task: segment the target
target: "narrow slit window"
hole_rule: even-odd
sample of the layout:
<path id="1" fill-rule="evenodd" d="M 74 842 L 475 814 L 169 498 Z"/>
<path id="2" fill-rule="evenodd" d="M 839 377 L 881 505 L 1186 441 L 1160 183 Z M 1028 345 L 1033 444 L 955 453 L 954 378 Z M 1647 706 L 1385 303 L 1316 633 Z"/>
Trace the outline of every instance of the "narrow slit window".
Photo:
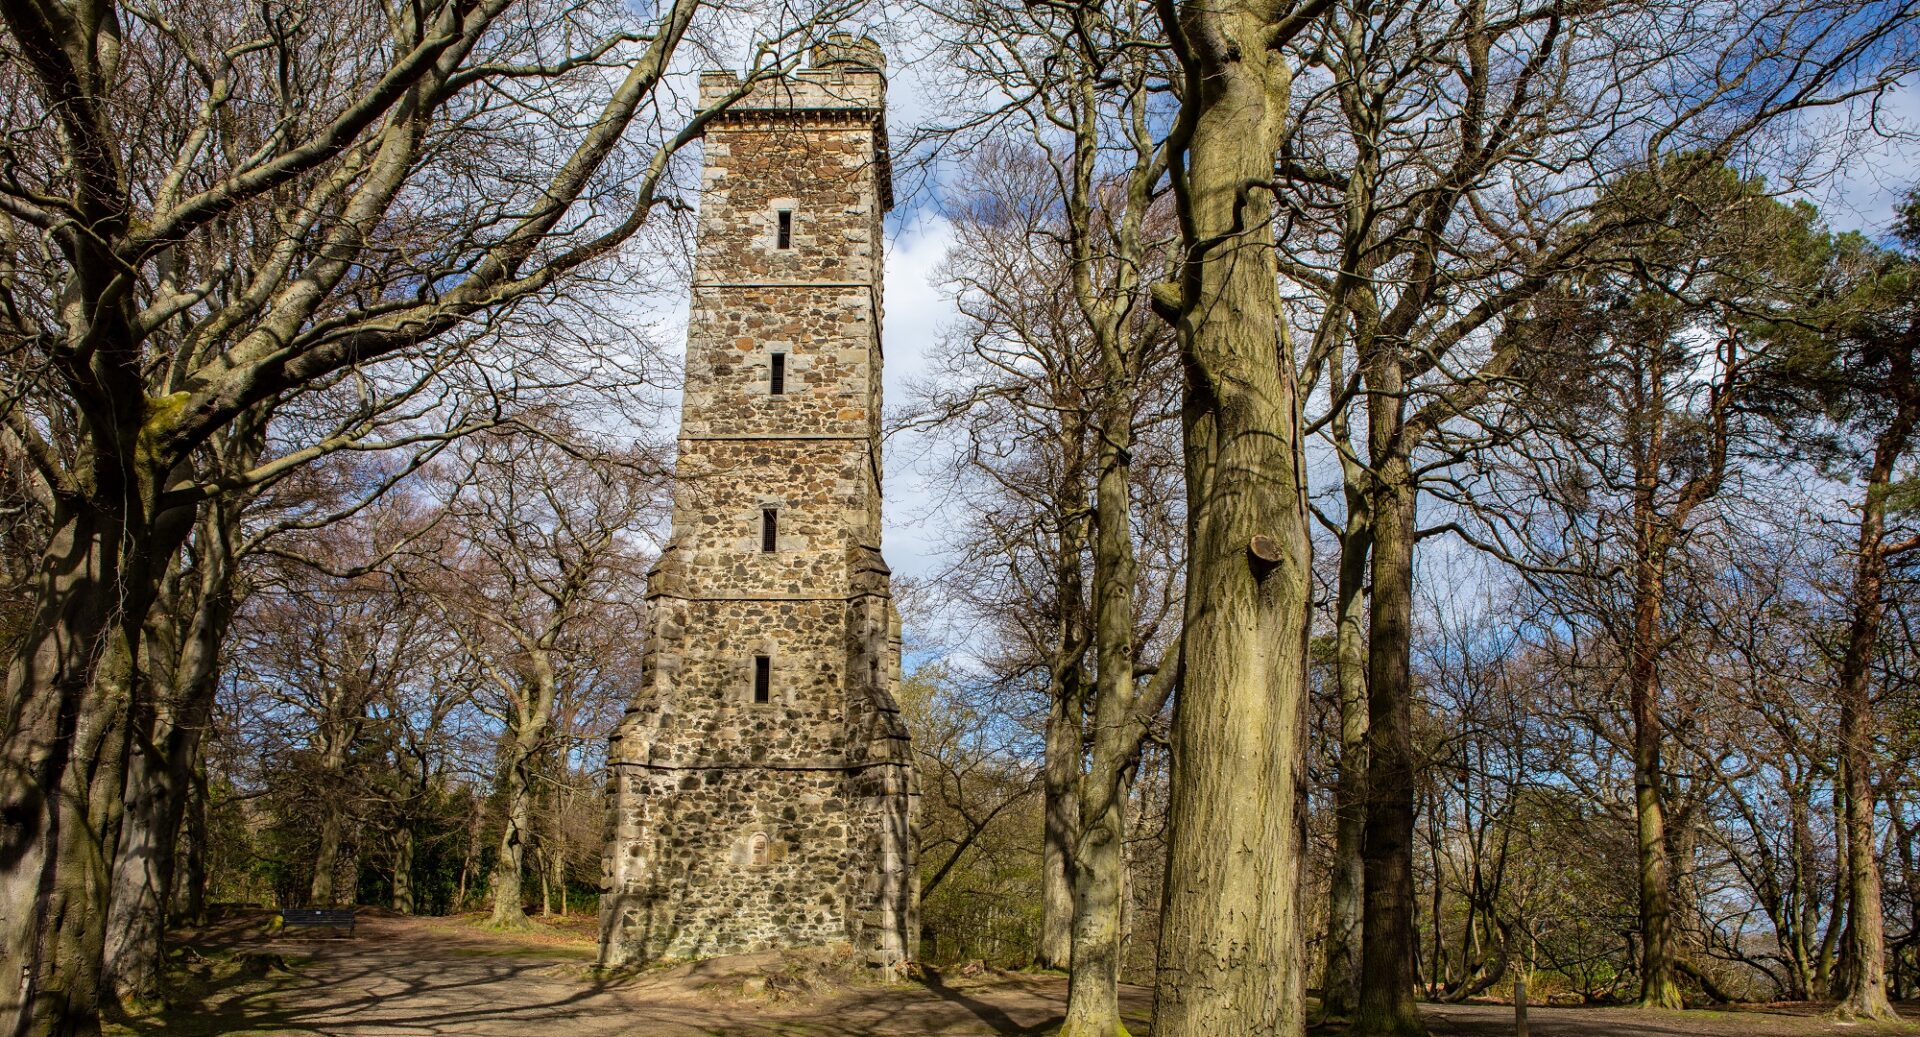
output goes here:
<path id="1" fill-rule="evenodd" d="M 763 553 L 771 553 L 776 551 L 778 536 L 778 511 L 774 508 L 763 508 L 761 514 L 761 549 Z"/>
<path id="2" fill-rule="evenodd" d="M 770 355 L 770 379 L 769 390 L 771 395 L 784 395 L 786 386 L 786 354 L 777 352 Z"/>
<path id="3" fill-rule="evenodd" d="M 771 678 L 770 657 L 766 655 L 759 655 L 754 658 L 754 703 L 759 704 L 766 704 L 770 702 Z"/>
<path id="4" fill-rule="evenodd" d="M 792 233 L 793 215 L 792 210 L 777 210 L 777 222 L 776 243 L 777 249 L 786 250 L 792 248 Z"/>

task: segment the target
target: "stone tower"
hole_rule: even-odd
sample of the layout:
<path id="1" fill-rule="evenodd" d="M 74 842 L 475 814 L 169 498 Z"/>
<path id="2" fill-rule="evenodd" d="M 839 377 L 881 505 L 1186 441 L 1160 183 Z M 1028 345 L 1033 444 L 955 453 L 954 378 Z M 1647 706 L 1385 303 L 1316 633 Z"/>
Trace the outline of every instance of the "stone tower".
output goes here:
<path id="1" fill-rule="evenodd" d="M 907 737 L 896 702 L 899 673 L 898 622 L 880 549 L 882 219 L 892 200 L 885 127 L 883 56 L 871 42 L 838 35 L 815 49 L 811 68 L 758 84 L 707 127 L 671 540 L 648 579 L 648 640 L 639 693 L 611 742 L 611 832 L 601 909 L 602 965 L 848 942 L 866 962 L 891 970 L 910 957 L 917 934 L 917 882 L 910 833 L 916 793 Z M 700 79 L 703 108 L 742 89 L 730 73 L 707 73 Z"/>

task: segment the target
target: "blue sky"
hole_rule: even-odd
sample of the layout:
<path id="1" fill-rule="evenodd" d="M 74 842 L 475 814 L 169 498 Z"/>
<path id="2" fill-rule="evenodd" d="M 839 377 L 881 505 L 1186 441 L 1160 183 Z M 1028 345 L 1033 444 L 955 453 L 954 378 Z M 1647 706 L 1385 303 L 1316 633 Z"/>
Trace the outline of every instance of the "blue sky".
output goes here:
<path id="1" fill-rule="evenodd" d="M 934 282 L 935 272 L 951 241 L 951 226 L 935 212 L 924 209 L 890 225 L 886 267 L 886 313 L 883 331 L 885 358 L 884 391 L 890 411 L 905 403 L 909 383 L 927 373 L 927 360 L 943 329 L 954 320 L 954 308 Z M 926 489 L 931 472 L 913 462 L 926 459 L 923 436 L 896 435 L 889 437 L 885 453 L 884 552 L 894 572 L 917 577 L 930 576 L 939 569 L 942 545 L 938 530 L 951 527 Z"/>
<path id="2" fill-rule="evenodd" d="M 955 317 L 954 308 L 933 280 L 952 238 L 951 227 L 941 213 L 937 192 L 942 181 L 938 178 L 921 194 L 903 197 L 888 224 L 884 345 L 886 358 L 885 393 L 891 410 L 905 403 L 909 382 L 926 374 L 929 352 Z M 943 565 L 943 531 L 955 525 L 943 515 L 940 499 L 928 489 L 937 475 L 928 469 L 927 443 L 920 437 L 896 434 L 886 445 L 885 555 L 896 574 L 914 577 L 935 576 Z M 1873 141 L 1849 161 L 1840 175 L 1806 197 L 1819 206 L 1835 230 L 1857 229 L 1879 238 L 1891 226 L 1895 204 L 1920 180 L 1920 140 Z M 924 118 L 926 91 L 920 62 L 896 60 L 890 88 L 890 119 L 896 134 Z M 1884 126 L 1920 132 L 1920 83 L 1908 83 L 1882 106 Z"/>
<path id="3" fill-rule="evenodd" d="M 935 282 L 937 270 L 952 240 L 952 227 L 942 214 L 939 193 L 953 174 L 947 168 L 903 191 L 887 223 L 885 344 L 885 391 L 891 412 L 907 401 L 909 384 L 928 373 L 928 360 L 940 338 L 956 317 L 954 308 Z M 941 510 L 947 506 L 929 487 L 939 485 L 924 438 L 903 434 L 890 437 L 886 449 L 885 553 L 894 572 L 904 576 L 930 578 L 942 568 L 946 541 L 941 532 L 956 525 Z M 1835 229 L 1859 229 L 1878 237 L 1890 226 L 1894 205 L 1920 178 L 1920 141 L 1878 141 L 1851 158 L 1841 175 L 1807 197 L 1820 206 Z M 928 119 L 935 68 L 925 55 L 913 52 L 920 44 L 899 26 L 875 34 L 888 38 L 890 54 L 889 121 L 895 142 Z M 686 299 L 639 300 L 640 317 L 652 324 L 653 337 L 675 358 L 684 354 Z M 1884 124 L 1912 131 L 1920 127 L 1920 84 L 1909 83 L 1883 106 Z"/>

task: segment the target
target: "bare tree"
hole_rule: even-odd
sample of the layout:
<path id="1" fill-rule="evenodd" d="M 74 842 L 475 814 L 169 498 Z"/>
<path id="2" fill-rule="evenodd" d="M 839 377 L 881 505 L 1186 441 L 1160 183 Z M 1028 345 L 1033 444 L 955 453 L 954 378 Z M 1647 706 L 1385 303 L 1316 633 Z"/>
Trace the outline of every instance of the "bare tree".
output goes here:
<path id="1" fill-rule="evenodd" d="M 958 440 L 950 458 L 956 477 L 945 494 L 966 514 L 955 560 L 942 580 L 956 608 L 984 622 L 988 669 L 1009 692 L 1028 687 L 1031 677 L 1044 676 L 1043 741 L 1042 930 L 1035 960 L 1044 967 L 1069 967 L 1074 893 L 1072 842 L 1080 826 L 1078 787 L 1091 676 L 1088 661 L 1091 639 L 1086 584 L 1092 450 L 1089 425 L 1090 357 L 1047 231 L 1055 221 L 1052 171 L 1028 151 L 1003 146 L 983 148 L 968 166 L 971 188 L 953 214 L 956 239 L 940 273 L 963 319 L 937 360 L 939 375 L 922 387 L 906 425 Z"/>
<path id="2" fill-rule="evenodd" d="M 1156 93 L 1168 74 L 1162 49 L 1148 42 L 1157 27 L 1147 12 L 1124 5 L 1036 4 L 1019 11 L 960 4 L 935 9 L 949 23 L 957 77 L 991 83 L 1021 102 L 967 115 L 959 135 L 1008 130 L 1032 141 L 1029 153 L 991 147 L 981 157 L 1026 171 L 1030 200 L 987 191 L 970 217 L 987 226 L 998 247 L 990 254 L 962 254 L 969 266 L 999 275 L 969 285 L 993 319 L 980 325 L 984 349 L 1042 354 L 1008 372 L 1014 379 L 1067 371 L 1069 393 L 1035 416 L 1058 430 L 1078 464 L 1059 499 L 1077 541 L 1060 558 L 1074 594 L 1090 560 L 1085 643 L 1061 642 L 1057 648 L 1091 670 L 1092 686 L 1079 688 L 1075 731 L 1085 738 L 1050 776 L 1049 791 L 1064 783 L 1075 805 L 1061 816 L 1072 881 L 1071 978 L 1064 1033 L 1111 1034 L 1120 1031 L 1119 994 L 1131 784 L 1143 743 L 1177 683 L 1177 634 L 1162 629 L 1166 599 L 1140 601 L 1141 590 L 1165 589 L 1177 538 L 1169 522 L 1157 521 L 1153 460 L 1167 459 L 1169 346 L 1166 327 L 1149 314 L 1148 285 L 1164 274 L 1170 228 L 1164 203 L 1165 154 L 1154 128 Z M 1142 545 L 1163 560 L 1142 570 L 1137 549 Z"/>
<path id="3" fill-rule="evenodd" d="M 1722 518 L 1713 505 L 1740 471 L 1742 452 L 1753 450 L 1758 426 L 1745 407 L 1767 342 L 1760 329 L 1803 296 L 1815 247 L 1811 212 L 1783 207 L 1766 196 L 1757 182 L 1700 159 L 1673 159 L 1695 185 L 1680 201 L 1666 189 L 1670 177 L 1633 174 L 1612 188 L 1605 203 L 1640 213 L 1642 230 L 1623 243 L 1633 272 L 1596 270 L 1540 313 L 1538 343 L 1555 361 L 1551 376 L 1535 379 L 1553 413 L 1543 424 L 1555 429 L 1552 494 L 1563 514 L 1538 530 L 1555 545 L 1536 557 L 1563 570 L 1551 576 L 1568 602 L 1586 601 L 1612 644 L 1626 693 L 1641 865 L 1641 1000 L 1664 1007 L 1681 1007 L 1669 812 L 1661 667 L 1675 636 L 1672 609 L 1687 540 Z M 1586 342 L 1567 353 L 1550 343 Z M 1703 220 L 1694 205 L 1714 213 Z"/>
<path id="4" fill-rule="evenodd" d="M 349 418 L 338 438 L 352 449 L 316 459 L 325 463 L 281 468 L 273 477 L 213 495 L 200 510 L 196 528 L 170 565 L 143 628 L 143 657 L 137 695 L 129 694 L 132 744 L 119 842 L 115 854 L 104 958 L 107 988 L 123 1010 L 132 1012 L 157 999 L 178 838 L 214 702 L 226 641 L 243 589 L 245 567 L 264 551 L 288 551 L 280 542 L 358 516 L 460 435 L 505 421 L 509 399 L 495 396 L 479 417 L 465 409 L 435 416 L 452 418 L 450 428 L 420 421 L 420 410 L 438 410 L 418 380 L 387 391 L 364 391 L 353 401 L 340 401 L 337 385 L 312 394 Z M 297 425 L 317 400 L 292 397 L 257 406 L 197 452 L 204 479 L 215 481 L 257 468 L 274 446 L 273 416 L 281 405 Z"/>
<path id="5" fill-rule="evenodd" d="M 664 499 L 657 460 L 636 449 L 620 455 L 596 450 L 585 435 L 494 437 L 469 441 L 432 537 L 409 551 L 397 571 L 400 581 L 432 601 L 480 676 L 484 699 L 503 727 L 496 777 L 505 805 L 492 882 L 492 924 L 503 927 L 524 927 L 523 877 L 535 839 L 536 807 L 557 751 L 564 758 L 561 724 L 580 709 L 582 696 L 620 697 L 618 675 L 608 666 L 636 620 L 621 622 L 621 612 L 637 613 L 645 567 L 637 540 L 658 517 Z"/>
<path id="6" fill-rule="evenodd" d="M 133 704 L 125 808 L 115 859 L 105 947 L 106 986 L 124 1009 L 157 999 L 168 900 L 173 886 L 176 847 L 189 796 L 193 763 L 210 720 L 226 638 L 238 598 L 242 499 L 222 495 L 203 510 L 192 536 L 168 569 L 143 633 L 145 697 Z"/>
<path id="7" fill-rule="evenodd" d="M 312 862 L 301 869 L 305 888 L 285 891 L 292 899 L 323 906 L 352 901 L 358 873 L 357 848 L 374 798 L 361 775 L 379 704 L 397 699 L 399 688 L 432 664 L 441 631 L 424 601 L 407 599 L 385 575 L 368 572 L 342 581 L 297 561 L 286 561 L 245 598 L 233 682 L 246 688 L 243 738 L 256 743 L 255 756 L 263 772 L 282 776 L 270 785 L 276 794 L 303 803 Z M 336 528 L 310 546 L 321 557 L 343 568 L 365 559 L 364 529 Z"/>
<path id="8" fill-rule="evenodd" d="M 0 201 L 4 214 L 8 445 L 32 463 L 51 528 L 31 626 L 11 662 L 1 730 L 8 829 L 0 860 L 5 957 L 24 964 L 26 981 L 0 994 L 3 1028 L 24 1034 L 93 1029 L 107 879 L 126 765 L 128 679 L 140 664 L 140 631 L 168 564 L 214 486 L 195 476 L 191 455 L 256 404 L 399 357 L 525 303 L 549 299 L 598 269 L 676 200 L 673 159 L 713 114 L 687 111 L 661 86 L 694 29 L 700 0 L 680 0 L 643 19 L 622 6 L 585 0 L 442 0 L 422 6 L 213 4 L 163 11 L 114 2 L 76 6 L 26 0 L 0 10 L 10 31 L 2 89 L 9 114 Z M 773 15 L 744 89 L 795 59 L 812 20 L 846 13 L 836 4 Z M 258 481 L 330 447 L 326 440 L 298 444 L 225 485 Z"/>
<path id="9" fill-rule="evenodd" d="M 1310 386 L 1323 377 L 1329 412 L 1320 420 L 1340 461 L 1344 516 L 1327 521 L 1340 532 L 1343 577 L 1336 589 L 1344 701 L 1359 701 L 1359 571 L 1371 570 L 1365 718 L 1348 715 L 1341 772 L 1327 1006 L 1334 1013 L 1350 1005 L 1363 1032 L 1417 1032 L 1412 977 L 1413 694 L 1409 666 L 1415 544 L 1454 525 L 1418 526 L 1421 497 L 1438 492 L 1471 446 L 1503 440 L 1501 399 L 1532 374 L 1528 338 L 1515 332 L 1552 279 L 1587 262 L 1626 214 L 1593 209 L 1600 185 L 1679 139 L 1712 154 L 1730 154 L 1801 112 L 1878 94 L 1910 65 L 1893 44 L 1904 34 L 1890 9 L 1830 10 L 1832 18 L 1856 15 L 1844 42 L 1813 48 L 1802 65 L 1769 45 L 1730 50 L 1713 86 L 1681 105 L 1635 70 L 1672 66 L 1682 84 L 1702 75 L 1686 63 L 1725 39 L 1792 31 L 1812 14 L 1798 5 L 1716 10 L 1697 24 L 1658 4 L 1432 4 L 1415 1 L 1340 3 L 1325 27 L 1294 131 L 1276 165 L 1286 189 L 1285 276 L 1312 293 L 1300 316 L 1316 329 L 1302 362 Z M 1355 984 L 1354 855 L 1365 856 L 1366 967 Z M 1790 147 L 1774 154 L 1776 167 L 1797 178 L 1830 169 Z M 1365 442 L 1352 442 L 1349 410 L 1364 410 Z"/>

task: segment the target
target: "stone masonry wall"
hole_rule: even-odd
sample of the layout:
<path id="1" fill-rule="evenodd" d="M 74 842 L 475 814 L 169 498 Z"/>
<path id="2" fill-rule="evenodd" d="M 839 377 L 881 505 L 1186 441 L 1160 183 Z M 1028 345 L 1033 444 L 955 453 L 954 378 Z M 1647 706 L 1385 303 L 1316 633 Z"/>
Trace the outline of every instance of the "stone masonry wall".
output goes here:
<path id="1" fill-rule="evenodd" d="M 881 220 L 889 203 L 881 72 L 838 59 L 870 60 L 865 43 L 842 40 L 816 55 L 817 68 L 755 86 L 708 127 L 672 536 L 649 580 L 648 637 L 638 695 L 611 741 L 610 829 L 601 912 L 603 965 L 847 941 L 876 967 L 896 968 L 912 955 L 917 928 L 917 887 L 910 834 L 916 793 L 907 738 L 895 697 L 899 679 L 898 624 L 880 551 Z M 742 91 L 734 77 L 711 73 L 702 79 L 702 101 L 712 103 Z M 756 657 L 768 660 L 770 701 L 755 702 Z M 762 550 L 762 511 L 779 514 L 774 551 Z M 770 391 L 773 355 L 785 356 L 785 392 Z M 776 230 L 783 210 L 792 222 L 791 247 L 781 248 Z"/>

